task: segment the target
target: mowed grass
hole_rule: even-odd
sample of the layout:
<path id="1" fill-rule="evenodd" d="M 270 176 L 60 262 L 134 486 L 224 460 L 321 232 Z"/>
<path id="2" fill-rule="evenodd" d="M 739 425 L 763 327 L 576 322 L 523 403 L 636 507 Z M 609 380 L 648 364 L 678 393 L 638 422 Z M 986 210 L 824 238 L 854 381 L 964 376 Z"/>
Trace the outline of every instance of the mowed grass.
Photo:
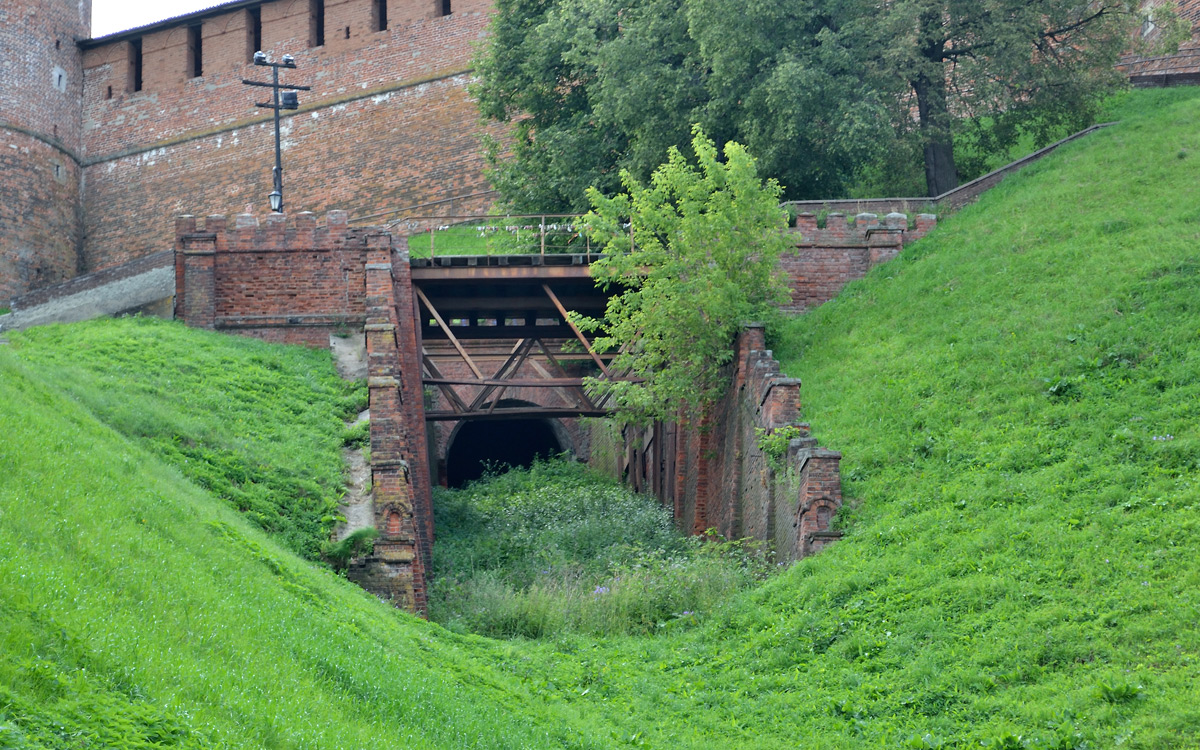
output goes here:
<path id="1" fill-rule="evenodd" d="M 326 570 L 302 561 L 158 458 L 100 422 L 83 407 L 42 383 L 7 350 L 0 349 L 0 616 L 0 748 L 146 748 L 605 747 L 571 711 L 532 698 L 520 684 L 483 663 L 511 657 L 479 638 L 458 636 L 391 609 Z"/>

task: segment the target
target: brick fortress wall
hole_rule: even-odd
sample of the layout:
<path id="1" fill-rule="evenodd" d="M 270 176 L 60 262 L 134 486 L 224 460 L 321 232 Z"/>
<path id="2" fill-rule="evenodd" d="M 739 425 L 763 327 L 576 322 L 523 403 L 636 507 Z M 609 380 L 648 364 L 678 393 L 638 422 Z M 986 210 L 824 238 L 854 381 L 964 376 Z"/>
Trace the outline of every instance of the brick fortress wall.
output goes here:
<path id="1" fill-rule="evenodd" d="M 188 215 L 176 219 L 176 315 L 187 324 L 281 342 L 327 347 L 330 334 L 343 330 L 364 331 L 367 349 L 372 483 L 376 527 L 379 533 L 373 554 L 353 562 L 347 575 L 368 590 L 403 608 L 422 613 L 426 607 L 425 572 L 428 566 L 433 536 L 430 483 L 414 318 L 400 312 L 414 309 L 406 240 L 377 227 L 350 228 L 345 212 L 332 211 L 321 225 L 312 213 L 268 215 L 262 222 L 255 215 L 211 216 L 201 221 Z"/>
<path id="2" fill-rule="evenodd" d="M 489 4 L 483 0 L 454 0 L 451 15 L 439 16 L 441 5 L 430 0 L 388 1 L 388 30 L 374 31 L 372 0 L 325 1 L 323 45 L 313 45 L 311 5 L 307 0 L 269 0 L 258 6 L 262 46 L 272 59 L 294 54 L 298 69 L 281 71 L 282 82 L 313 86 L 312 92 L 300 92 L 301 110 L 285 113 L 282 123 L 285 197 L 288 211 L 353 210 L 357 216 L 484 190 L 478 115 L 466 91 L 472 45 L 484 36 Z M 171 229 L 163 216 L 219 214 L 251 204 L 262 208 L 271 189 L 274 142 L 271 112 L 254 108 L 254 102 L 269 100 L 271 90 L 241 85 L 241 79 L 270 80 L 270 69 L 251 65 L 254 19 L 251 8 L 239 8 L 200 20 L 202 75 L 192 75 L 193 36 L 186 22 L 152 28 L 140 36 L 122 35 L 85 44 L 83 229 L 88 239 L 82 256 L 87 269 L 103 268 L 171 245 Z M 140 43 L 142 64 L 141 89 L 135 90 L 134 60 Z"/>
<path id="3" fill-rule="evenodd" d="M 80 269 L 78 218 L 80 173 L 81 101 L 83 94 L 83 77 L 77 42 L 89 36 L 91 0 L 51 3 L 22 0 L 6 0 L 0 6 L 0 176 L 0 303 L 1 307 L 23 292 L 72 277 Z"/>

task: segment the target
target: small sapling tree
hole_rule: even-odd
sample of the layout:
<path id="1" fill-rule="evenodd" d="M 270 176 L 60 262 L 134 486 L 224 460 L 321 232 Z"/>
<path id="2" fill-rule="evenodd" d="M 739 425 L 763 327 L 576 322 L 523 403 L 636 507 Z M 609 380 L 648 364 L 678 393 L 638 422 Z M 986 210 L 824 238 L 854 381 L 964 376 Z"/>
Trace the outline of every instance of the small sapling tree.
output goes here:
<path id="1" fill-rule="evenodd" d="M 692 145 L 697 164 L 691 165 L 677 148 L 669 148 L 667 162 L 655 170 L 647 186 L 623 170 L 621 180 L 625 192 L 609 198 L 593 187 L 587 192 L 593 208 L 584 220 L 592 239 L 604 248 L 605 256 L 591 266 L 598 283 L 616 289 L 602 319 L 575 317 L 581 328 L 601 332 L 594 343 L 601 351 L 617 351 L 612 367 L 629 373 L 641 382 L 591 380 L 592 392 L 611 395 L 623 418 L 638 422 L 673 417 L 680 408 L 692 414 L 722 394 L 721 367 L 733 357 L 732 343 L 739 323 L 765 317 L 788 295 L 777 260 L 787 244 L 786 215 L 779 205 L 780 187 L 774 180 L 761 181 L 754 160 L 737 142 L 724 145 L 722 162 L 717 148 L 698 126 L 694 126 Z"/>

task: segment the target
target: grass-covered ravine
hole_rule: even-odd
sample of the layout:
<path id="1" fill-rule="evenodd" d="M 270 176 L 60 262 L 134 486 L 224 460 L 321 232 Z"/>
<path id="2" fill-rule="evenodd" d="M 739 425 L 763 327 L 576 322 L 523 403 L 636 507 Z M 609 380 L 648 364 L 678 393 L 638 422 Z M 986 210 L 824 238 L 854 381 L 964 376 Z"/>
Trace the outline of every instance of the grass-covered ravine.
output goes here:
<path id="1" fill-rule="evenodd" d="M 439 497 L 434 624 L 393 611 L 296 552 L 324 533 L 320 515 L 302 531 L 264 521 L 221 482 L 242 465 L 320 487 L 299 496 L 336 500 L 341 424 L 362 396 L 336 382 L 326 356 L 147 322 L 109 321 L 16 334 L 0 350 L 0 747 L 264 747 L 1043 748 L 1189 748 L 1200 744 L 1200 210 L 1192 196 L 1200 170 L 1200 92 L 1175 89 L 1132 94 L 1113 114 L 1123 122 L 1073 143 L 1009 179 L 829 304 L 776 330 L 774 347 L 789 373 L 803 379 L 804 416 L 822 443 L 842 451 L 847 507 L 837 519 L 846 537 L 822 553 L 759 582 L 754 563 L 670 535 L 656 509 L 574 468 L 551 463 Z M 257 368 L 261 392 L 243 413 L 268 437 L 239 439 L 231 384 Z M 295 506 L 284 484 L 263 494 L 286 518 Z M 254 453 L 292 429 L 322 436 Z M 178 347 L 168 362 L 133 350 Z M 173 383 L 193 367 L 183 397 Z M 615 538 L 605 524 L 639 530 Z"/>

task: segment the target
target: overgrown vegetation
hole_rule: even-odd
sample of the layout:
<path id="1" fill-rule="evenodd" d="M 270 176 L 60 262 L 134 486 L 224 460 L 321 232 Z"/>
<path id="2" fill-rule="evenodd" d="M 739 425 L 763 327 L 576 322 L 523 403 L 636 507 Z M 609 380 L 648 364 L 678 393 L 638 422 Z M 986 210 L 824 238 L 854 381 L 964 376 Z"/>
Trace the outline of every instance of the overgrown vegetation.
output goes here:
<path id="1" fill-rule="evenodd" d="M 685 746 L 701 737 L 732 747 L 784 747 L 803 737 L 808 748 L 1180 748 L 1200 745 L 1200 592 L 1200 299 L 1196 294 L 1200 216 L 1190 195 L 1200 146 L 1200 99 L 1195 90 L 1138 92 L 1113 114 L 1124 122 L 1079 141 L 1007 181 L 830 303 L 791 323 L 773 345 L 789 373 L 803 379 L 805 417 L 823 444 L 840 449 L 849 508 L 840 519 L 847 538 L 771 580 L 678 640 L 617 640 L 597 650 L 578 642 L 543 645 L 529 668 L 566 696 L 590 687 L 597 706 L 628 732 L 644 731 L 647 746 Z"/>
<path id="2" fill-rule="evenodd" d="M 850 509 L 842 515 L 847 538 L 688 624 L 654 629 L 654 636 L 598 636 L 563 630 L 542 639 L 500 642 L 452 633 L 387 609 L 323 569 L 299 560 L 138 444 L 113 431 L 61 391 L 71 380 L 5 346 L 0 354 L 0 745 L 19 747 L 439 747 L 1038 748 L 1172 750 L 1200 745 L 1200 391 L 1200 304 L 1198 300 L 1200 214 L 1190 196 L 1200 142 L 1200 96 L 1192 89 L 1138 92 L 1114 115 L 1124 123 L 1074 143 L 1007 181 L 831 303 L 788 326 L 774 344 L 790 373 L 804 378 L 804 415 L 824 444 L 841 450 Z M 143 337 L 175 336 L 219 359 L 254 343 L 143 323 Z M 123 363 L 124 399 L 137 403 L 159 364 Z M 476 501 L 504 519 L 505 494 L 537 493 L 532 472 Z M 517 513 L 507 534 L 526 550 L 550 543 Z M 546 525 L 562 545 L 592 535 Z M 254 349 L 288 370 L 290 349 Z M 477 512 L 454 501 L 438 512 L 474 519 Z M 475 564 L 463 544 L 454 573 Z M 60 329 L 65 367 L 73 337 Z M 521 569 L 537 580 L 536 557 Z"/>
<path id="3" fill-rule="evenodd" d="M 0 747 L 27 750 L 206 748 L 369 748 L 382 746 L 507 748 L 610 747 L 609 733 L 567 707 L 553 706 L 489 664 L 512 655 L 477 638 L 456 636 L 388 607 L 337 576 L 296 557 L 145 448 L 103 425 L 78 402 L 47 385 L 6 347 L 0 350 L 0 653 Z M 118 337 L 139 330 L 141 343 L 178 340 L 236 361 L 250 342 L 169 326 L 104 321 L 82 326 L 93 346 L 110 326 Z M 303 363 L 312 353 L 254 346 L 250 349 L 281 370 L 294 393 L 281 399 L 317 397 L 320 380 L 303 386 Z M 153 382 L 155 373 L 128 359 L 122 376 L 135 381 L 137 371 Z M 200 381 L 197 398 L 215 398 L 224 391 Z M 132 387 L 126 397 L 137 404 L 144 395 Z"/>
<path id="4" fill-rule="evenodd" d="M 685 150 L 693 123 L 700 123 L 717 142 L 742 142 L 761 160 L 761 173 L 782 183 L 787 199 L 940 195 L 1023 140 L 1036 148 L 1091 124 L 1100 100 L 1124 81 L 1114 66 L 1119 56 L 1144 39 L 1163 42 L 1157 54 L 1188 37 L 1191 23 L 1176 23 L 1167 5 L 1123 0 L 972 0 L 891 0 L 813 0 L 789 3 L 761 0 L 498 0 L 487 40 L 474 66 L 480 79 L 474 89 L 484 118 L 510 125 L 511 138 L 491 144 L 489 178 L 511 209 L 522 212 L 585 210 L 584 189 L 594 185 L 607 195 L 619 191 L 621 169 L 647 181 L 669 146 Z M 1155 33 L 1145 38 L 1135 30 L 1152 15 Z M 965 153 L 960 152 L 955 135 L 967 136 Z"/>
<path id="5" fill-rule="evenodd" d="M 64 326 L 44 326 L 10 334 L 13 352 L 44 381 L 65 391 L 119 432 L 133 438 L 202 487 L 208 489 L 303 556 L 316 560 L 337 519 L 337 503 L 343 492 L 343 469 L 340 448 L 346 429 L 343 421 L 367 406 L 365 387 L 339 379 L 327 352 L 268 344 L 246 338 L 199 332 L 151 318 L 126 318 Z"/>
<path id="6" fill-rule="evenodd" d="M 600 351 L 616 351 L 609 368 L 637 379 L 591 378 L 587 386 L 592 392 L 609 395 L 624 420 L 672 419 L 681 410 L 694 414 L 717 399 L 727 388 L 721 367 L 733 357 L 732 342 L 739 324 L 769 316 L 789 294 L 777 261 L 787 244 L 786 215 L 779 207 L 780 188 L 773 180 L 761 181 L 754 160 L 739 143 L 729 143 L 720 151 L 697 125 L 691 144 L 698 166 L 693 166 L 675 147 L 645 186 L 626 171 L 621 176 L 624 192 L 609 198 L 593 187 L 587 192 L 594 208 L 582 219 L 593 241 L 607 254 L 591 264 L 592 276 L 611 293 L 602 319 L 574 316 L 581 329 L 601 331 L 592 344 Z"/>
<path id="7" fill-rule="evenodd" d="M 765 578 L 772 568 L 767 551 L 753 544 L 684 536 L 674 529 L 669 511 L 648 497 L 640 496 L 571 462 L 556 460 L 488 477 L 461 490 L 439 490 L 435 496 L 435 524 L 440 533 L 435 546 L 430 618 L 450 628 L 504 638 L 538 638 L 571 632 L 594 635 L 661 634 L 701 621 L 737 591 Z"/>

